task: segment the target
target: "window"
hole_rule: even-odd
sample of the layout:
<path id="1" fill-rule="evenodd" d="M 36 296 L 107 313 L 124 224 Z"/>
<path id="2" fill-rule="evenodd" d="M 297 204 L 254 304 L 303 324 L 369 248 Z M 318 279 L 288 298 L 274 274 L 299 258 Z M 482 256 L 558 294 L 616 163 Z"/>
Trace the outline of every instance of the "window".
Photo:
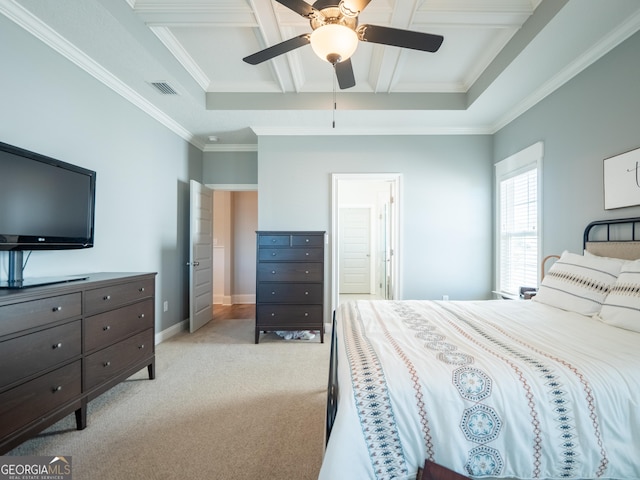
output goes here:
<path id="1" fill-rule="evenodd" d="M 540 241 L 539 214 L 539 184 L 538 180 L 542 155 L 542 143 L 538 143 L 496 164 L 497 218 L 497 291 L 503 294 L 518 295 L 521 286 L 536 287 L 538 283 Z"/>

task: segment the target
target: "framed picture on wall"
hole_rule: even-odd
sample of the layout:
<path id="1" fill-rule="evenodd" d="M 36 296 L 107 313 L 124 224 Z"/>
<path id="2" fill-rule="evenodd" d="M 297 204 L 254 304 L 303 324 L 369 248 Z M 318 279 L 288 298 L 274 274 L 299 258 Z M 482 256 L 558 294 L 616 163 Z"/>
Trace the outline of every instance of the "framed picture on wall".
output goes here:
<path id="1" fill-rule="evenodd" d="M 632 150 L 609 158 L 604 160 L 604 209 L 612 209 L 636 205 L 640 205 L 640 148 Z"/>

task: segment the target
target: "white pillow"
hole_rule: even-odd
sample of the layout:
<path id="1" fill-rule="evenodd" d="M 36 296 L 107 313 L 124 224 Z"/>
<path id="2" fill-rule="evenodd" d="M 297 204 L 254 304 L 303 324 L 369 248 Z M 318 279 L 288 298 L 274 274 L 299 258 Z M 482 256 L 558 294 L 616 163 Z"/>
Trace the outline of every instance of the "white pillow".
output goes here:
<path id="1" fill-rule="evenodd" d="M 622 268 L 619 277 L 606 298 L 599 314 L 600 320 L 610 325 L 634 331 L 640 332 L 640 260 L 627 262 Z"/>
<path id="2" fill-rule="evenodd" d="M 594 256 L 583 256 L 565 251 L 557 261 L 552 265 L 541 284 L 537 294 L 533 300 L 565 310 L 590 316 L 598 313 L 611 287 L 616 281 L 623 264 L 612 259 Z"/>

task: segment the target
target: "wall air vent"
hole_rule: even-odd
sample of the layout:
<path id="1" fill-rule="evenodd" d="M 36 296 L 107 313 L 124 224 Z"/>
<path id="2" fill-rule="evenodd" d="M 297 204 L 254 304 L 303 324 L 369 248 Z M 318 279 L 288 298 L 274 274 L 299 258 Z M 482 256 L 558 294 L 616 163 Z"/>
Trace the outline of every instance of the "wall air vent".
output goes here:
<path id="1" fill-rule="evenodd" d="M 158 91 L 164 95 L 176 95 L 178 94 L 174 88 L 166 82 L 150 82 L 151 85 L 155 87 Z"/>

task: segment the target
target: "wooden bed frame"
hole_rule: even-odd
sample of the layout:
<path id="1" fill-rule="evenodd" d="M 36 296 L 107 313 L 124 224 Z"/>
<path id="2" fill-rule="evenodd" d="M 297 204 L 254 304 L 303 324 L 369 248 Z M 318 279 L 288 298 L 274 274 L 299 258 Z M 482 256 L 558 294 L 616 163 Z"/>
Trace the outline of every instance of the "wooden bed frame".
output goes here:
<path id="1" fill-rule="evenodd" d="M 585 228 L 583 236 L 583 249 L 592 254 L 600 256 L 619 258 L 630 260 L 640 259 L 640 235 L 640 217 L 600 220 L 592 222 Z M 338 361 L 337 355 L 336 320 L 336 314 L 334 310 L 332 322 L 329 371 L 327 393 L 326 418 L 326 433 L 325 444 L 328 442 L 338 409 L 338 395 L 339 389 L 337 373 Z"/>

